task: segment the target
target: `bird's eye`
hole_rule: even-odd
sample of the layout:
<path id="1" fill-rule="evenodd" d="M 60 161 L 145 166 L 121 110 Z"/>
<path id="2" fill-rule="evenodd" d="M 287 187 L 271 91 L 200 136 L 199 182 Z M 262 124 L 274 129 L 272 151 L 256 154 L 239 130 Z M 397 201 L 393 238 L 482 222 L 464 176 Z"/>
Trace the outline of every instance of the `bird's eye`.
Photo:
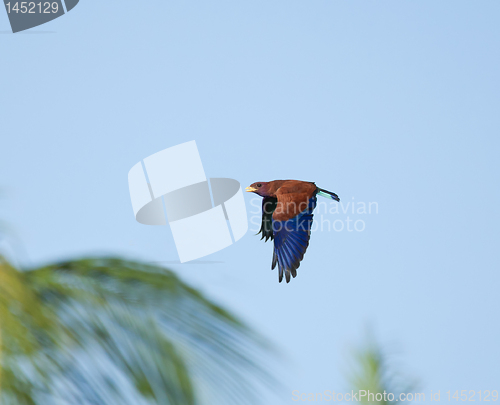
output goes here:
<path id="1" fill-rule="evenodd" d="M 259 183 L 258 182 L 257 187 L 261 187 L 262 185 L 263 184 Z"/>

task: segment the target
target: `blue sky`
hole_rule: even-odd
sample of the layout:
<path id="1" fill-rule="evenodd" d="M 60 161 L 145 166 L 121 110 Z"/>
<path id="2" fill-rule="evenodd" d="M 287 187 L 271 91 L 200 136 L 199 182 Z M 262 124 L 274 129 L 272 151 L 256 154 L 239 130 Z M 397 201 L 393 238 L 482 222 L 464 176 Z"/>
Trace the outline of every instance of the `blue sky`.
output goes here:
<path id="1" fill-rule="evenodd" d="M 423 390 L 497 390 L 500 371 L 499 218 L 500 40 L 499 1 L 362 1 L 145 2 L 83 0 L 67 15 L 23 34 L 10 35 L 6 14 L 0 12 L 0 186 L 3 191 L 2 216 L 10 222 L 21 244 L 15 244 L 17 259 L 26 266 L 83 255 L 115 254 L 146 261 L 166 263 L 178 260 L 169 228 L 141 226 L 134 219 L 128 193 L 127 172 L 141 159 L 170 146 L 195 139 L 208 177 L 235 177 L 245 186 L 257 181 L 291 178 L 314 181 L 321 187 L 337 192 L 344 202 L 377 202 L 378 214 L 321 214 L 328 220 L 364 220 L 363 232 L 316 231 L 295 280 L 288 285 L 278 284 L 276 271 L 270 271 L 272 248 L 250 232 L 238 243 L 205 259 L 215 263 L 167 265 L 222 304 L 227 305 L 275 343 L 288 358 L 288 371 L 280 377 L 286 386 L 273 403 L 293 404 L 291 391 L 314 392 L 346 389 L 344 377 L 349 350 L 361 341 L 365 325 L 371 324 L 383 346 L 400 354 L 407 369 L 420 378 Z M 245 195 L 250 216 L 252 195 Z"/>

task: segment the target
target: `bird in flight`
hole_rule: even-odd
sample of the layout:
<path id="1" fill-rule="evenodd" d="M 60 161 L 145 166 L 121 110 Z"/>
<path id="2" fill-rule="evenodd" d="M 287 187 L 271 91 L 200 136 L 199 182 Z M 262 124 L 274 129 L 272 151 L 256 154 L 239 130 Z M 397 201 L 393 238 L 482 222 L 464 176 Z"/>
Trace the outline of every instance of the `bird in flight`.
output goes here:
<path id="1" fill-rule="evenodd" d="M 295 278 L 302 259 L 309 244 L 310 232 L 313 219 L 313 211 L 316 206 L 316 194 L 337 201 L 341 201 L 337 194 L 317 187 L 313 182 L 293 180 L 275 180 L 268 182 L 256 182 L 246 188 L 246 192 L 253 192 L 263 197 L 262 206 L 262 221 L 259 233 L 262 233 L 262 237 L 266 242 L 270 239 L 274 241 L 274 247 L 272 263 L 272 270 L 278 265 L 279 275 L 279 282 L 282 282 L 284 274 L 288 284 L 291 277 Z"/>

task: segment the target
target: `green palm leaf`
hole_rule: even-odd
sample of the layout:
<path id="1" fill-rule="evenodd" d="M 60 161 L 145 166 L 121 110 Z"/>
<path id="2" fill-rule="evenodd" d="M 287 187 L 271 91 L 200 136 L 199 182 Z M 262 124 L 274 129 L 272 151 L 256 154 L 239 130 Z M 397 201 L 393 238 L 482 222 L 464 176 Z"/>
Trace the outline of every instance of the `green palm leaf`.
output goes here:
<path id="1" fill-rule="evenodd" d="M 402 393 L 408 393 L 413 391 L 417 386 L 416 381 L 401 370 L 395 363 L 395 358 L 387 354 L 377 343 L 370 333 L 363 346 L 354 351 L 353 356 L 353 366 L 349 378 L 350 384 L 354 392 L 364 391 L 366 393 L 363 397 L 359 397 L 359 403 L 370 404 L 393 405 L 399 402 L 399 395 Z M 368 393 L 372 393 L 369 397 Z"/>
<path id="2" fill-rule="evenodd" d="M 19 271 L 0 258 L 0 309 L 1 337 L 0 398 L 2 404 L 135 404 L 164 404 L 181 405 L 221 403 L 242 404 L 256 403 L 259 390 L 273 381 L 261 365 L 269 349 L 264 341 L 235 317 L 183 282 L 170 270 L 112 258 L 71 261 L 24 272 Z"/>

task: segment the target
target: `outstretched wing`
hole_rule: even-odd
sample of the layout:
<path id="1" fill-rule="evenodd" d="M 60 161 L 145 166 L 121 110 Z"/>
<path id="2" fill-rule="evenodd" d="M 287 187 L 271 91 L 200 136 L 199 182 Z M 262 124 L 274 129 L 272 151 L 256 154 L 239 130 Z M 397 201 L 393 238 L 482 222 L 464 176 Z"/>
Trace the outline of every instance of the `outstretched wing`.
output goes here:
<path id="1" fill-rule="evenodd" d="M 310 234 L 313 218 L 313 211 L 316 206 L 316 196 L 315 193 L 306 202 L 306 208 L 292 218 L 283 221 L 275 219 L 288 216 L 284 211 L 281 214 L 276 208 L 273 218 L 272 224 L 274 240 L 274 250 L 272 264 L 272 270 L 278 265 L 279 273 L 279 282 L 281 282 L 285 273 L 287 284 L 291 277 L 296 277 L 296 269 L 299 267 L 309 243 Z M 282 202 L 278 194 L 278 209 L 280 205 L 285 206 L 290 204 L 290 201 Z M 299 205 L 302 198 L 298 198 L 298 203 Z"/>
<path id="2" fill-rule="evenodd" d="M 262 220 L 261 227 L 258 233 L 262 233 L 261 240 L 265 238 L 266 243 L 269 239 L 273 240 L 274 236 L 273 234 L 272 221 L 272 217 L 277 205 L 277 198 L 271 197 L 264 197 L 262 204 Z"/>

